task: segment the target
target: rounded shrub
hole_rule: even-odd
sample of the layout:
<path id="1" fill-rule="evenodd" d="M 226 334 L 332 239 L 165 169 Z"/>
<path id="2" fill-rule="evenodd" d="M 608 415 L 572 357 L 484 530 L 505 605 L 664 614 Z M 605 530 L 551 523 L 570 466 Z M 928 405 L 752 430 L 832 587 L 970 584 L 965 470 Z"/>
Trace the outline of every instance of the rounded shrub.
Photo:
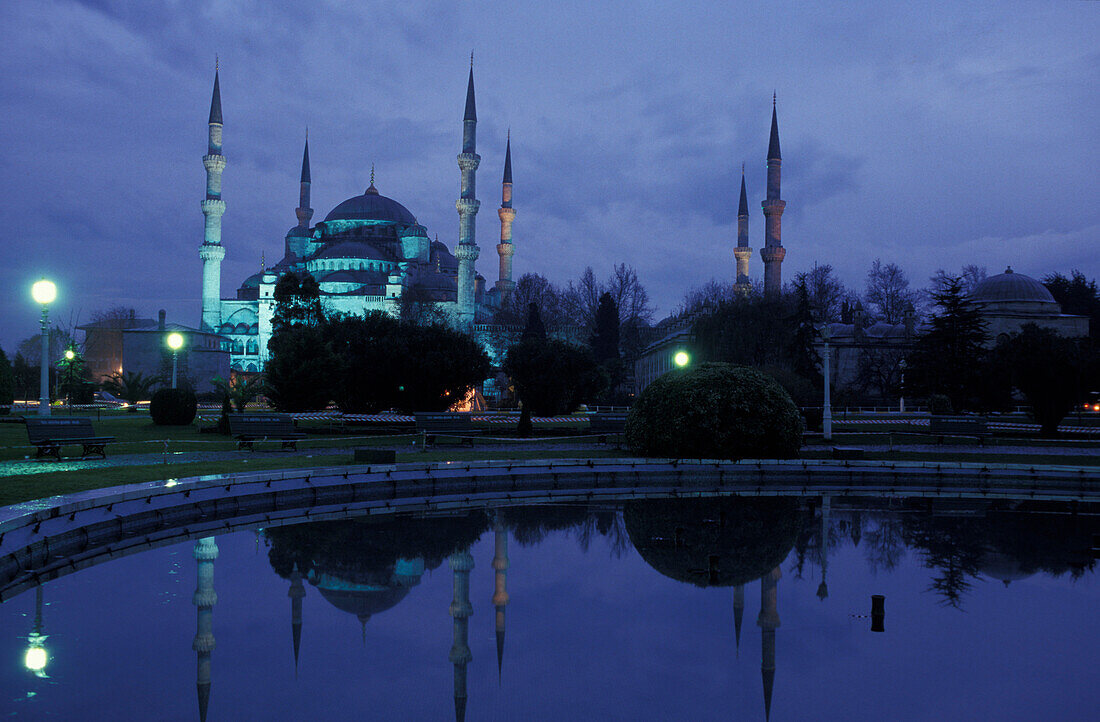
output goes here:
<path id="1" fill-rule="evenodd" d="M 795 458 L 801 445 L 803 429 L 802 415 L 788 393 L 773 378 L 752 368 L 722 363 L 705 363 L 694 367 L 665 374 L 647 386 L 630 411 L 626 422 L 625 439 L 633 453 L 643 456 L 728 459 L 757 458 Z"/>
<path id="2" fill-rule="evenodd" d="M 155 425 L 186 425 L 191 423 L 196 415 L 197 403 L 195 394 L 192 390 L 164 388 L 159 390 L 153 394 L 150 405 L 150 414 Z"/>

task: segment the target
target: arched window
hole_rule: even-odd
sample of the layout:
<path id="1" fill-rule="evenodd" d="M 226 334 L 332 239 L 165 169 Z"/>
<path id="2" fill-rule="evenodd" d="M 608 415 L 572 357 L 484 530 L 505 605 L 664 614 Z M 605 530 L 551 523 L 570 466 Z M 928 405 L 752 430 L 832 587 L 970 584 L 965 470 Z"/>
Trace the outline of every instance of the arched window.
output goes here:
<path id="1" fill-rule="evenodd" d="M 249 340 L 246 345 L 246 355 L 254 355 L 258 353 L 258 343 L 254 340 Z"/>

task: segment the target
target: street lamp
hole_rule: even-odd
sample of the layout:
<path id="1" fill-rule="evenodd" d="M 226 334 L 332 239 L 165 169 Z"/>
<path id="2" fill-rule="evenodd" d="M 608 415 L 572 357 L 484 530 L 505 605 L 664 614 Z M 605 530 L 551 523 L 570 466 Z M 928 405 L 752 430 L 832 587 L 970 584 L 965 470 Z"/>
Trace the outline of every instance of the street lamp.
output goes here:
<path id="1" fill-rule="evenodd" d="M 823 439 L 829 442 L 832 438 L 831 385 L 830 362 L 831 354 L 828 343 L 830 336 L 830 331 L 827 323 L 821 328 L 821 337 L 824 343 L 824 357 L 823 361 L 824 389 L 823 418 L 822 416 Z"/>
<path id="2" fill-rule="evenodd" d="M 173 332 L 167 336 L 167 345 L 172 349 L 173 353 L 172 384 L 172 388 L 175 389 L 177 385 L 177 367 L 178 351 L 183 345 L 184 339 L 181 334 Z"/>
<path id="3" fill-rule="evenodd" d="M 675 364 L 678 368 L 682 368 L 686 366 L 690 363 L 690 357 L 688 353 L 684 351 L 679 351 L 674 355 L 673 360 Z"/>
<path id="4" fill-rule="evenodd" d="M 73 379 L 73 362 L 76 357 L 74 349 L 70 346 L 64 353 L 64 357 L 66 361 L 66 372 L 65 376 L 66 392 L 66 402 L 68 406 L 68 414 L 72 412 L 71 396 Z"/>
<path id="5" fill-rule="evenodd" d="M 41 326 L 42 340 L 42 347 L 40 377 L 39 416 L 50 416 L 48 376 L 49 370 L 49 342 L 48 305 L 56 299 L 57 292 L 56 285 L 47 279 L 43 278 L 32 285 L 32 298 L 42 306 Z"/>

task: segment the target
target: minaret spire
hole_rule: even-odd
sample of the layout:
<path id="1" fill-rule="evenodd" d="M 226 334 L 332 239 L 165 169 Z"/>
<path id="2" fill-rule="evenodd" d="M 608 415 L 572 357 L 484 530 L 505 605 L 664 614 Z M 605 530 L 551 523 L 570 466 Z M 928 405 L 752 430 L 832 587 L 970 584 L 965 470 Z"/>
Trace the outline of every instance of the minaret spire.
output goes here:
<path id="1" fill-rule="evenodd" d="M 767 185 L 766 198 L 761 205 L 766 218 L 765 233 L 765 247 L 761 249 L 761 256 L 765 266 L 764 283 L 765 298 L 777 299 L 782 290 L 781 265 L 786 252 L 781 243 L 781 219 L 786 203 L 780 199 L 780 179 L 781 157 L 776 106 L 776 97 L 773 92 L 773 110 L 767 164 Z"/>
<path id="2" fill-rule="evenodd" d="M 311 197 L 311 178 L 308 137 L 308 130 L 307 128 L 302 161 L 300 180 L 300 201 L 296 213 L 299 223 L 299 228 L 308 228 L 314 210 L 310 207 Z"/>
<path id="3" fill-rule="evenodd" d="M 509 561 L 507 545 L 507 531 L 498 517 L 495 523 L 495 552 L 492 564 L 495 574 L 494 593 L 491 600 L 495 608 L 495 628 L 498 671 L 498 683 L 502 673 L 502 664 L 505 636 L 505 611 L 509 598 L 506 587 L 506 578 Z"/>
<path id="4" fill-rule="evenodd" d="M 200 248 L 200 258 L 203 263 L 201 326 L 203 330 L 216 331 L 220 325 L 221 317 L 220 279 L 221 263 L 226 252 L 221 243 L 221 219 L 225 209 L 225 202 L 221 199 L 222 181 L 221 176 L 227 161 L 222 154 L 222 112 L 218 63 L 217 60 L 208 125 L 208 153 L 202 158 L 207 177 L 205 198 L 200 205 L 204 216 L 204 240 Z"/>
<path id="5" fill-rule="evenodd" d="M 476 198 L 476 172 L 481 158 L 476 152 L 476 114 L 471 53 L 471 66 L 469 76 L 463 125 L 462 151 L 457 158 L 461 173 L 460 197 L 456 202 L 460 223 L 459 241 L 454 253 L 459 265 L 457 284 L 457 327 L 463 331 L 471 331 L 475 319 L 476 273 L 475 263 L 481 251 L 476 244 L 475 222 L 480 203 Z"/>
<path id="6" fill-rule="evenodd" d="M 473 611 L 469 599 L 469 582 L 470 572 L 474 566 L 474 561 L 468 549 L 452 554 L 448 561 L 453 573 L 453 598 L 449 611 L 454 621 L 453 632 L 453 642 L 448 658 L 454 666 L 454 699 L 456 722 L 464 722 L 467 703 L 467 666 L 473 657 L 468 642 L 468 631 L 469 619 Z"/>
<path id="7" fill-rule="evenodd" d="M 738 213 L 738 229 L 737 244 L 734 250 L 734 254 L 736 261 L 736 275 L 735 288 L 739 293 L 746 294 L 751 290 L 751 281 L 748 274 L 749 264 L 752 254 L 752 250 L 748 244 L 748 226 L 749 216 L 745 176 L 745 170 L 743 162 Z"/>
<path id="8" fill-rule="evenodd" d="M 211 656 L 216 644 L 212 629 L 212 609 L 217 601 L 217 595 L 213 588 L 214 561 L 218 557 L 219 551 L 213 536 L 197 540 L 193 552 L 197 565 L 197 585 L 192 601 L 197 610 L 197 630 L 192 647 L 197 654 L 197 688 L 200 722 L 206 722 L 211 686 Z"/>
<path id="9" fill-rule="evenodd" d="M 293 651 L 296 677 L 298 672 L 302 625 L 303 598 L 306 594 L 303 582 L 303 578 L 295 562 L 291 574 L 291 585 L 287 595 L 291 600 L 291 615 Z"/>
<path id="10" fill-rule="evenodd" d="M 501 224 L 501 239 L 497 247 L 499 258 L 499 278 L 496 285 L 500 295 L 500 304 L 502 308 L 506 306 L 508 299 L 516 284 L 512 281 L 512 260 L 514 253 L 514 246 L 512 242 L 512 225 L 516 213 L 512 206 L 512 171 L 510 147 L 510 131 L 509 129 L 506 144 L 506 153 L 503 176 L 502 189 L 502 203 L 498 211 Z"/>
<path id="11" fill-rule="evenodd" d="M 777 609 L 777 583 L 781 575 L 781 568 L 777 567 L 761 578 L 761 609 L 757 622 L 762 631 L 762 654 L 761 669 L 766 720 L 770 719 L 770 713 L 775 673 L 775 630 L 781 625 Z"/>
<path id="12" fill-rule="evenodd" d="M 745 603 L 744 596 L 744 584 L 739 584 L 734 587 L 734 596 L 733 601 L 734 617 L 735 639 L 736 648 L 739 655 L 739 647 Z"/>

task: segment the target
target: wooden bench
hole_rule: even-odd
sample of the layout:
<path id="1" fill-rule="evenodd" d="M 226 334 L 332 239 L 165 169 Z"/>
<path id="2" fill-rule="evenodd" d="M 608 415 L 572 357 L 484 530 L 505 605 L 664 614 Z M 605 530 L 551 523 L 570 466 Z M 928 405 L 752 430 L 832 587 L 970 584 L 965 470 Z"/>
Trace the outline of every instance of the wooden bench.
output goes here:
<path id="1" fill-rule="evenodd" d="M 975 437 L 982 443 L 989 433 L 986 419 L 981 417 L 959 416 L 932 416 L 930 420 L 930 433 L 939 437 L 938 442 L 942 444 L 945 436 L 962 436 Z"/>
<path id="2" fill-rule="evenodd" d="M 472 436 L 481 431 L 473 428 L 471 414 L 467 412 L 414 412 L 417 433 L 423 435 L 423 442 L 425 446 L 434 445 L 438 436 L 457 436 L 463 445 L 473 445 Z"/>
<path id="3" fill-rule="evenodd" d="M 105 459 L 105 446 L 115 438 L 96 436 L 90 419 L 83 417 L 51 417 L 35 418 L 25 418 L 29 443 L 37 447 L 36 458 L 52 457 L 59 461 L 61 446 L 68 444 L 82 444 L 81 458 L 96 454 Z"/>
<path id="4" fill-rule="evenodd" d="M 609 436 L 614 436 L 620 437 L 624 434 L 627 416 L 623 414 L 601 413 L 594 413 L 589 416 L 589 435 L 598 435 L 601 443 L 606 443 Z"/>
<path id="5" fill-rule="evenodd" d="M 296 431 L 295 422 L 289 414 L 228 414 L 231 437 L 238 439 L 238 449 L 254 450 L 254 444 L 259 441 L 277 441 L 281 443 L 281 448 L 295 450 L 297 441 L 306 437 L 304 433 Z"/>

